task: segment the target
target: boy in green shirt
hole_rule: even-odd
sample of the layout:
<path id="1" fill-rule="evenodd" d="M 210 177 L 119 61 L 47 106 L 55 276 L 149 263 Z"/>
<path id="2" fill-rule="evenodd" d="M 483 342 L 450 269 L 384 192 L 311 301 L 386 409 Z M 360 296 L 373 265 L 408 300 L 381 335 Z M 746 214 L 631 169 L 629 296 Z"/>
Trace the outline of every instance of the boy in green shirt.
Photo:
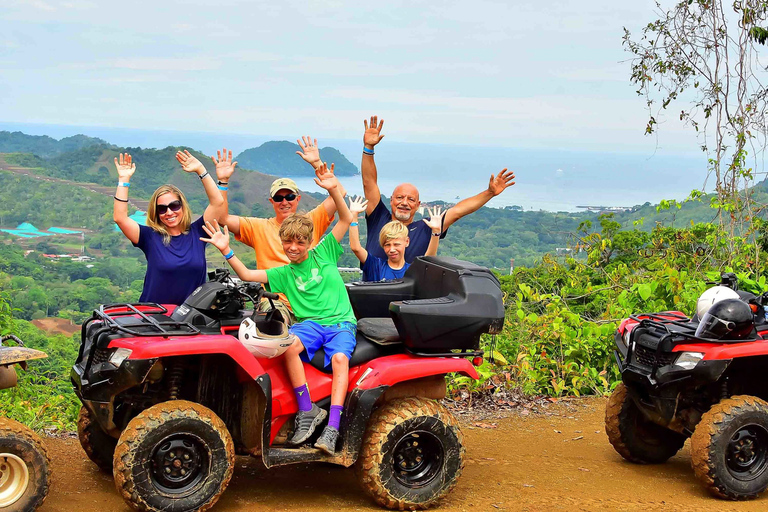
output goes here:
<path id="1" fill-rule="evenodd" d="M 220 250 L 240 278 L 246 281 L 269 283 L 271 291 L 286 294 L 298 321 L 289 328 L 296 339 L 285 353 L 285 365 L 299 405 L 293 437 L 287 442 L 292 445 L 300 445 L 306 441 L 328 414 L 311 401 L 302 360 L 309 362 L 318 350 L 325 350 L 325 366 L 331 365 L 333 374 L 330 418 L 315 446 L 331 455 L 335 452 L 339 434 L 339 426 L 348 384 L 349 360 L 356 343 L 356 320 L 342 279 L 337 268 L 337 260 L 343 252 L 340 242 L 353 219 L 340 191 L 338 181 L 333 173 L 334 165 L 329 170 L 324 163 L 316 171 L 315 183 L 328 191 L 336 206 L 340 218 L 330 233 L 323 238 L 314 249 L 309 250 L 313 232 L 313 222 L 304 215 L 294 214 L 282 222 L 279 233 L 285 253 L 291 262 L 287 265 L 266 270 L 248 270 L 229 247 L 229 234 L 225 225 L 223 233 L 215 220 L 204 227 L 210 238 L 200 239 L 214 245 Z"/>

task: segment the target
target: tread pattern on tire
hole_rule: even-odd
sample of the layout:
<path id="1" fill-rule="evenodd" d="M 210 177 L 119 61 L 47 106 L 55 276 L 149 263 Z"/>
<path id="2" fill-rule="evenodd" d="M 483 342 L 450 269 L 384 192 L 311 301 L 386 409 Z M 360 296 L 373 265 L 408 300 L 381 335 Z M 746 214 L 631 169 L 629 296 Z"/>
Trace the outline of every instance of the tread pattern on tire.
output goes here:
<path id="1" fill-rule="evenodd" d="M 156 509 L 144 501 L 134 487 L 132 479 L 127 477 L 131 471 L 130 463 L 131 455 L 137 449 L 143 434 L 170 420 L 187 418 L 189 413 L 193 412 L 203 421 L 216 431 L 225 441 L 225 447 L 228 457 L 228 469 L 222 482 L 221 489 L 202 506 L 196 510 L 201 512 L 210 509 L 224 492 L 233 474 L 235 459 L 234 443 L 223 421 L 209 409 L 199 404 L 183 400 L 176 400 L 157 404 L 145 410 L 128 423 L 119 440 L 115 451 L 113 465 L 113 472 L 116 488 L 126 502 L 139 511 L 155 512 Z"/>
<path id="2" fill-rule="evenodd" d="M 719 497 L 732 500 L 744 500 L 756 498 L 759 493 L 740 495 L 735 495 L 727 490 L 722 482 L 717 478 L 714 463 L 709 448 L 712 443 L 712 438 L 718 434 L 719 427 L 732 416 L 758 410 L 760 406 L 768 411 L 768 402 L 756 397 L 748 395 L 737 395 L 721 401 L 710 408 L 702 417 L 691 438 L 691 462 L 695 475 L 707 488 L 713 494 Z"/>
<path id="3" fill-rule="evenodd" d="M 465 464 L 464 456 L 465 450 L 463 436 L 458 421 L 445 407 L 433 400 L 416 397 L 391 400 L 374 413 L 368 426 L 356 467 L 359 479 L 364 491 L 383 507 L 400 510 L 424 510 L 449 493 L 457 483 Z M 453 430 L 459 442 L 459 453 L 460 463 L 452 482 L 432 499 L 424 503 L 414 503 L 400 499 L 390 494 L 382 481 L 378 467 L 381 462 L 382 448 L 386 442 L 389 434 L 396 426 L 410 419 L 425 416 L 437 417 L 449 428 Z"/>
<path id="4" fill-rule="evenodd" d="M 616 451 L 625 459 L 631 462 L 639 464 L 659 463 L 665 461 L 680 449 L 683 445 L 686 439 L 680 434 L 679 445 L 675 451 L 667 457 L 662 460 L 649 460 L 634 454 L 622 435 L 622 428 L 621 424 L 627 411 L 624 410 L 624 406 L 628 399 L 628 391 L 624 383 L 619 383 L 611 395 L 606 405 L 605 418 L 605 428 L 609 441 Z M 675 434 L 670 430 L 670 435 Z"/>
<path id="5" fill-rule="evenodd" d="M 10 512 L 25 512 L 28 510 L 34 510 L 41 506 L 47 497 L 50 488 L 51 478 L 51 461 L 46 447 L 41 438 L 28 427 L 18 422 L 8 418 L 0 417 L 0 437 L 8 439 L 17 439 L 21 442 L 31 445 L 39 454 L 43 459 L 43 471 L 36 473 L 37 480 L 35 484 L 37 491 L 35 496 L 25 509 L 18 508 L 22 504 L 18 502 L 3 510 Z M 35 462 L 24 458 L 24 462 L 31 465 Z"/>
<path id="6" fill-rule="evenodd" d="M 117 439 L 112 438 L 108 434 L 103 432 L 97 422 L 92 418 L 90 413 L 87 408 L 81 406 L 78 418 L 77 426 L 78 438 L 83 449 L 90 460 L 98 466 L 101 471 L 112 473 L 114 446 L 117 442 Z M 98 436 L 100 434 L 114 440 L 112 451 L 107 458 L 107 453 L 101 453 L 96 449 L 95 444 L 99 440 L 93 439 L 94 434 Z"/>

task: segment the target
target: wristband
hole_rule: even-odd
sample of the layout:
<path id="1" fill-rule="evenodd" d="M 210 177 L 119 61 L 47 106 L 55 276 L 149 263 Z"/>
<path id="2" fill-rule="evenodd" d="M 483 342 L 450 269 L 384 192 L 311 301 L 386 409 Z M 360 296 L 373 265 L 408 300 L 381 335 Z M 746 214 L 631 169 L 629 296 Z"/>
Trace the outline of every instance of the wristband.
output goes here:
<path id="1" fill-rule="evenodd" d="M 123 199 L 116 197 L 118 196 L 113 196 L 115 200 L 119 201 L 120 202 L 128 203 L 129 202 L 128 199 Z"/>
<path id="2" fill-rule="evenodd" d="M 369 155 L 373 156 L 375 154 L 374 151 L 375 150 L 369 149 L 364 147 L 363 150 L 363 154 Z"/>
<path id="3" fill-rule="evenodd" d="M 227 186 L 228 185 L 228 181 L 226 182 L 219 180 L 217 181 L 217 185 Z"/>
<path id="4" fill-rule="evenodd" d="M 217 188 L 222 191 L 227 191 L 228 189 L 228 187 L 227 186 L 217 185 Z"/>
<path id="5" fill-rule="evenodd" d="M 351 224 L 350 222 L 350 227 L 354 226 L 358 226 L 358 222 L 352 222 Z"/>
<path id="6" fill-rule="evenodd" d="M 439 236 L 443 233 L 439 232 L 435 233 L 433 231 L 432 236 Z"/>
<path id="7" fill-rule="evenodd" d="M 229 253 L 225 254 L 224 256 L 226 260 L 228 260 L 235 256 L 235 255 L 234 251 L 230 249 Z"/>
<path id="8" fill-rule="evenodd" d="M 118 187 L 125 187 L 129 188 L 130 187 L 130 183 L 128 182 L 118 182 Z"/>
<path id="9" fill-rule="evenodd" d="M 205 177 L 209 176 L 209 172 L 207 171 L 201 175 L 199 175 L 200 180 L 202 181 Z"/>

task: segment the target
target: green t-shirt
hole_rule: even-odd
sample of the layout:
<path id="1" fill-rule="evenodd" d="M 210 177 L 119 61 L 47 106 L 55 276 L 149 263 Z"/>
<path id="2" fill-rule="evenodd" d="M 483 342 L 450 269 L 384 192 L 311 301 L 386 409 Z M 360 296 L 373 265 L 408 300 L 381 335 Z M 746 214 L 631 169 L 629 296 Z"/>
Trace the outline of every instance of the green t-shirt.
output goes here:
<path id="1" fill-rule="evenodd" d="M 332 234 L 328 234 L 312 249 L 308 251 L 308 258 L 298 264 L 292 263 L 266 270 L 269 287 L 272 292 L 285 294 L 298 321 L 310 320 L 322 325 L 332 325 L 347 321 L 356 325 L 356 321 L 343 280 L 337 268 L 338 259 L 343 252 L 343 248 Z"/>

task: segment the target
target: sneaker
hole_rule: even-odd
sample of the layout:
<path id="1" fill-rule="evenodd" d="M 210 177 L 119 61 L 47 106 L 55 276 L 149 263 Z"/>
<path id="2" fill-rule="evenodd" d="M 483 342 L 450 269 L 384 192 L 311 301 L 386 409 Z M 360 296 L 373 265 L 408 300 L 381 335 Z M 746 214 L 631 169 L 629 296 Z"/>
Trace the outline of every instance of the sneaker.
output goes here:
<path id="1" fill-rule="evenodd" d="M 336 447 L 339 436 L 339 432 L 337 429 L 330 426 L 326 426 L 314 446 L 329 455 L 334 455 L 336 451 Z"/>
<path id="2" fill-rule="evenodd" d="M 288 442 L 289 445 L 297 446 L 303 444 L 312 435 L 316 428 L 327 416 L 327 412 L 313 403 L 311 411 L 300 411 L 296 414 L 294 432 L 292 437 Z"/>

